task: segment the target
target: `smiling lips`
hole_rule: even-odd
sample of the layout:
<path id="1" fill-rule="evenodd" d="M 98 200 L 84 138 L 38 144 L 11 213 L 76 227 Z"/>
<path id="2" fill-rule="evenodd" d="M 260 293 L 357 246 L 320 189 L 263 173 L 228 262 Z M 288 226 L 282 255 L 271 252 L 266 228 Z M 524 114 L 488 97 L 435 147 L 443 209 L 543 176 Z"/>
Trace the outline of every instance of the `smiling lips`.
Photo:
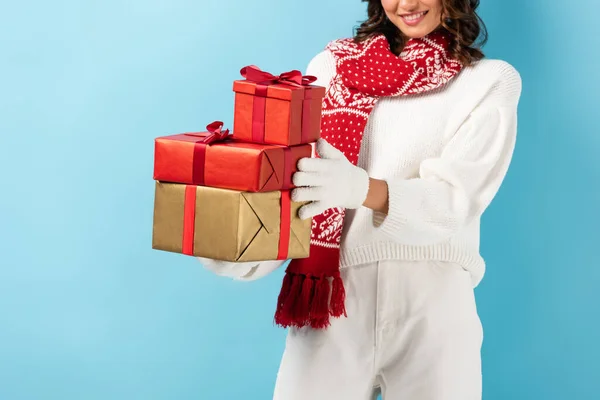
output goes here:
<path id="1" fill-rule="evenodd" d="M 424 12 L 420 12 L 402 15 L 401 17 L 406 24 L 410 26 L 415 26 L 419 24 L 424 18 L 428 11 L 422 11 Z"/>

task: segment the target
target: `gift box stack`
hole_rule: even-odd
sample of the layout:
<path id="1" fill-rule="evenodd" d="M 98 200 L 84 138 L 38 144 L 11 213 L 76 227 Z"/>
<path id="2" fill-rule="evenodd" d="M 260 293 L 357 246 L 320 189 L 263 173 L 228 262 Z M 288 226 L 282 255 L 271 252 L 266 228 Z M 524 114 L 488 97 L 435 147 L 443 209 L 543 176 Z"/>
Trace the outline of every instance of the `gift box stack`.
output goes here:
<path id="1" fill-rule="evenodd" d="M 155 138 L 154 170 L 155 190 L 152 249 L 229 261 L 255 261 L 309 257 L 311 220 L 300 220 L 296 214 L 302 204 L 291 201 L 292 178 L 300 158 L 312 156 L 312 143 L 318 140 L 320 133 L 322 100 L 326 89 L 312 84 L 316 78 L 304 76 L 295 70 L 276 76 L 249 65 L 241 70 L 242 79 L 233 81 L 234 101 L 234 123 L 232 135 L 219 120 L 209 124 L 205 132 L 184 133 Z"/>

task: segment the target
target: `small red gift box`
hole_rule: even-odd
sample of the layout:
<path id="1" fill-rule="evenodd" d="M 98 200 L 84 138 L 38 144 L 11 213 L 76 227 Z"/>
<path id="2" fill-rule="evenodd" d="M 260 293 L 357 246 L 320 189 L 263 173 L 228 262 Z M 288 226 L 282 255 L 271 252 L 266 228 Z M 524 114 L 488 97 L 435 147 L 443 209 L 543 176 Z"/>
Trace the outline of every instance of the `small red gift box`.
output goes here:
<path id="1" fill-rule="evenodd" d="M 312 146 L 308 144 L 289 147 L 239 141 L 231 138 L 228 130 L 221 130 L 222 122 L 217 121 L 207 126 L 208 132 L 186 133 L 155 138 L 154 180 L 168 182 L 236 190 L 248 192 L 264 192 L 290 189 L 294 187 L 292 183 L 292 176 L 297 170 L 297 162 L 304 157 L 311 157 Z"/>
<path id="2" fill-rule="evenodd" d="M 235 97 L 233 138 L 258 143 L 267 143 L 288 146 L 315 142 L 319 139 L 320 133 L 322 102 L 325 95 L 325 87 L 311 85 L 317 78 L 310 76 L 302 76 L 301 72 L 296 70 L 284 73 L 278 76 L 262 71 L 254 66 L 249 66 L 242 69 L 241 73 L 245 80 L 235 80 L 233 86 Z"/>

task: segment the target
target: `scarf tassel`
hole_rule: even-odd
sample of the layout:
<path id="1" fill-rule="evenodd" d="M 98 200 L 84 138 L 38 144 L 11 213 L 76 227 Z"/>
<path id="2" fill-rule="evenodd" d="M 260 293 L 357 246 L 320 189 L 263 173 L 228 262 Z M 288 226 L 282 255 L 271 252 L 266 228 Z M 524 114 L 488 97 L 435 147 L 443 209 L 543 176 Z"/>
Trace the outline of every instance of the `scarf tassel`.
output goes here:
<path id="1" fill-rule="evenodd" d="M 334 278 L 332 284 L 331 310 L 331 316 L 338 317 L 342 316 L 347 317 L 345 306 L 345 291 L 342 279 L 338 273 Z"/>
<path id="2" fill-rule="evenodd" d="M 292 326 L 300 328 L 304 326 L 310 326 L 315 329 L 321 329 L 330 326 L 330 317 L 346 316 L 345 305 L 345 292 L 342 280 L 338 273 L 331 279 L 325 275 L 317 276 L 286 272 L 281 291 L 279 295 L 275 319 L 276 324 L 286 328 Z"/>

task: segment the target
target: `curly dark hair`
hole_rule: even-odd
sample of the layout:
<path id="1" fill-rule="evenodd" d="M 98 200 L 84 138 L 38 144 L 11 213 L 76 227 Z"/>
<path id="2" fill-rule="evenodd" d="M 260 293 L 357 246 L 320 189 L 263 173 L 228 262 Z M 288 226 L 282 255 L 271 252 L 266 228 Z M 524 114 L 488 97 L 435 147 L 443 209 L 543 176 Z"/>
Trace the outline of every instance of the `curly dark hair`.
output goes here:
<path id="1" fill-rule="evenodd" d="M 476 12 L 481 0 L 442 0 L 442 19 L 440 23 L 440 29 L 444 29 L 450 33 L 452 39 L 449 47 L 449 51 L 452 57 L 460 61 L 463 65 L 467 66 L 485 57 L 481 49 L 487 41 L 488 36 L 485 24 Z M 357 28 L 354 38 L 355 42 L 362 42 L 377 34 L 384 34 L 390 44 L 391 49 L 396 55 L 400 54 L 407 40 L 401 32 L 387 17 L 380 0 L 360 0 L 368 3 L 368 19 Z"/>

